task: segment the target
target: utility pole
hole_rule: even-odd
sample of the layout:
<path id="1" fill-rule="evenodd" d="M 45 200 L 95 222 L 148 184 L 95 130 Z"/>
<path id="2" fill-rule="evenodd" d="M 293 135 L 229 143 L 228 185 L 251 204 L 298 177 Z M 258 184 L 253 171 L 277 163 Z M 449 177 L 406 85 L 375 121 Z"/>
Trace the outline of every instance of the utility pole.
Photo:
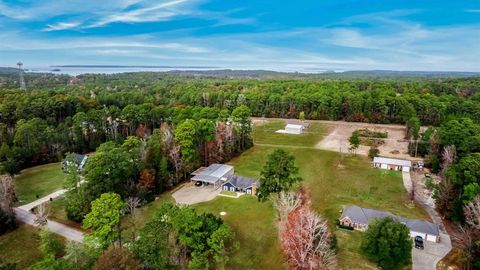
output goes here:
<path id="1" fill-rule="evenodd" d="M 26 86 L 24 78 L 23 69 L 22 70 L 23 64 L 22 62 L 18 62 L 17 64 L 19 71 L 19 79 L 20 89 L 22 90 L 26 90 Z"/>

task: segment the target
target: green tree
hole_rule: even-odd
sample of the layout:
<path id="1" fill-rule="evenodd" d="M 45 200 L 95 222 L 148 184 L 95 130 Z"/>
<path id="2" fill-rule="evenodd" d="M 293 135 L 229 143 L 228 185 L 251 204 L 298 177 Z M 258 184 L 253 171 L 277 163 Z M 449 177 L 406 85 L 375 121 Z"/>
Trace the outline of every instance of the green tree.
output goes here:
<path id="1" fill-rule="evenodd" d="M 409 229 L 402 223 L 395 221 L 391 218 L 387 217 L 388 218 L 374 219 L 369 223 L 367 231 L 364 233 L 361 248 L 363 253 L 372 261 L 378 264 L 383 269 L 398 269 L 409 264 L 411 261 L 411 255 L 412 245 L 409 233 Z"/>
<path id="2" fill-rule="evenodd" d="M 115 241 L 120 239 L 120 222 L 126 206 L 125 202 L 121 199 L 120 195 L 113 193 L 104 193 L 97 199 L 92 202 L 91 211 L 85 218 L 83 222 L 83 227 L 86 229 L 93 229 L 93 232 L 88 236 L 95 240 L 103 247 L 107 247 Z"/>
<path id="3" fill-rule="evenodd" d="M 42 229 L 40 233 L 40 249 L 45 258 L 49 255 L 52 255 L 57 258 L 63 253 L 64 247 L 62 243 L 55 234 L 50 231 L 46 229 Z"/>
<path id="4" fill-rule="evenodd" d="M 155 214 L 151 220 L 139 231 L 139 236 L 136 241 L 133 241 L 132 250 L 137 258 L 138 258 L 147 265 L 148 269 L 157 270 L 169 269 L 170 256 L 172 251 L 169 245 L 169 241 L 168 241 L 171 229 L 171 225 L 165 221 L 164 215 Z M 161 213 L 160 209 L 157 213 Z"/>
<path id="5" fill-rule="evenodd" d="M 349 139 L 350 146 L 350 150 L 354 152 L 357 150 L 360 144 L 360 135 L 358 131 L 354 131 Z"/>
<path id="6" fill-rule="evenodd" d="M 252 139 L 251 135 L 252 127 L 251 116 L 251 112 L 249 108 L 245 105 L 241 105 L 233 110 L 231 115 L 232 119 L 236 124 L 236 126 L 240 132 L 240 139 L 239 150 L 243 150 L 249 148 L 252 144 Z"/>
<path id="7" fill-rule="evenodd" d="M 301 177 L 298 176 L 299 170 L 295 165 L 295 157 L 287 151 L 279 148 L 274 150 L 267 158 L 267 161 L 262 170 L 260 178 L 260 186 L 257 193 L 259 200 L 264 201 L 268 198 L 271 193 L 278 193 L 282 191 L 287 191 L 296 183 L 302 181 Z"/>
<path id="8" fill-rule="evenodd" d="M 218 227 L 218 229 L 214 231 L 208 240 L 208 244 L 212 251 L 214 260 L 217 265 L 216 269 L 224 270 L 226 266 L 230 259 L 229 257 L 233 252 L 239 248 L 238 243 L 234 241 L 235 235 L 228 225 L 223 224 Z"/>
<path id="9" fill-rule="evenodd" d="M 178 125 L 175 131 L 175 138 L 177 142 L 180 147 L 182 156 L 188 165 L 188 169 L 192 169 L 198 159 L 197 148 L 197 130 L 196 121 L 188 119 Z"/>

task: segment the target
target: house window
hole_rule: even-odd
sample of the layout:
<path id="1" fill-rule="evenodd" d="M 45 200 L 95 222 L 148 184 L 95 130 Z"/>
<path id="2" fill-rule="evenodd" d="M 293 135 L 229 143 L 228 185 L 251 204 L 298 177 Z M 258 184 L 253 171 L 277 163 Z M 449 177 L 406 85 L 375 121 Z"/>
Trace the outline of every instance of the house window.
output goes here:
<path id="1" fill-rule="evenodd" d="M 225 185 L 223 186 L 223 190 L 228 191 L 228 187 L 229 186 Z"/>
<path id="2" fill-rule="evenodd" d="M 235 192 L 235 188 L 234 187 L 230 187 L 230 191 Z"/>

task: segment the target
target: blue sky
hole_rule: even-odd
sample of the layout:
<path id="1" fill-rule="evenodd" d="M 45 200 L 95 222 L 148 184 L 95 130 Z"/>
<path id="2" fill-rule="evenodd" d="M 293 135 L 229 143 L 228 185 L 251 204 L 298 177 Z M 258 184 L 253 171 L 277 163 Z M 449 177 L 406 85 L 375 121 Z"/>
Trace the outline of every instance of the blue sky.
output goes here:
<path id="1" fill-rule="evenodd" d="M 480 71 L 480 1 L 466 0 L 447 1 L 347 0 L 303 0 L 297 1 L 271 0 L 166 0 L 162 1 L 136 0 L 67 0 L 63 1 L 27 0 L 16 1 L 0 0 L 0 66 L 14 66 L 17 61 L 22 60 L 26 67 L 73 64 L 172 65 L 195 65 L 242 69 L 264 69 L 288 71 L 345 70 L 363 69 Z"/>

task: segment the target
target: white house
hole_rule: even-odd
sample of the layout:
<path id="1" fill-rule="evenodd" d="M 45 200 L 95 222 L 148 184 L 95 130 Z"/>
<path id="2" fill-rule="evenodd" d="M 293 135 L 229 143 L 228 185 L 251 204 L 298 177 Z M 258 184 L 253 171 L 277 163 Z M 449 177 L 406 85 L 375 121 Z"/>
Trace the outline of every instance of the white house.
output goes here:
<path id="1" fill-rule="evenodd" d="M 409 172 L 412 166 L 412 162 L 408 160 L 397 159 L 391 158 L 378 157 L 374 157 L 373 164 L 374 168 L 380 168 L 390 170 Z"/>
<path id="2" fill-rule="evenodd" d="M 221 164 L 212 164 L 207 167 L 202 167 L 191 173 L 194 176 L 190 179 L 193 181 L 200 181 L 204 183 L 212 184 L 215 189 L 219 188 L 224 181 L 226 181 L 228 176 L 234 174 L 234 167 L 229 165 Z"/>

